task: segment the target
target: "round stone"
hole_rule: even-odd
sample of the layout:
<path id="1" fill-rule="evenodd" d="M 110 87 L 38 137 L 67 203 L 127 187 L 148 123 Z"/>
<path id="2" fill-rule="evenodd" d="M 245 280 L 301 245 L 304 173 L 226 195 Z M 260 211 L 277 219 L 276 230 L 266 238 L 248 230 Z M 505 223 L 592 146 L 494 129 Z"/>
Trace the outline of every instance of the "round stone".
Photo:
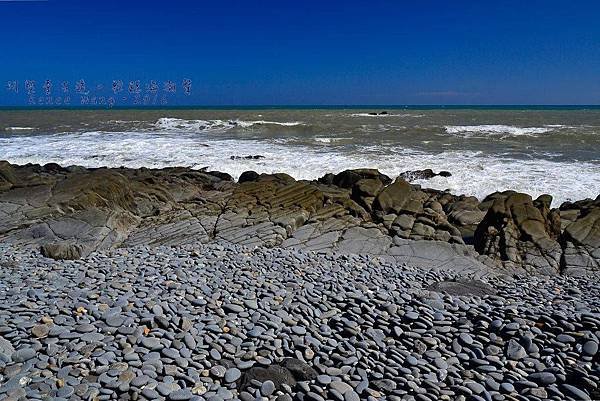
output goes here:
<path id="1" fill-rule="evenodd" d="M 21 363 L 29 360 L 35 357 L 36 353 L 34 349 L 33 348 L 25 347 L 27 348 L 22 348 L 18 350 L 12 354 L 12 359 L 14 362 Z"/>
<path id="2" fill-rule="evenodd" d="M 461 333 L 459 336 L 459 338 L 460 342 L 464 345 L 472 345 L 473 343 L 473 339 L 470 334 L 466 333 Z"/>
<path id="3" fill-rule="evenodd" d="M 528 376 L 528 380 L 541 384 L 546 385 L 544 386 L 552 384 L 556 382 L 556 377 L 553 373 L 549 372 L 536 372 L 534 373 L 533 373 Z"/>
<path id="4" fill-rule="evenodd" d="M 512 339 L 508 342 L 506 353 L 506 354 L 508 358 L 514 360 L 518 360 L 522 359 L 527 355 L 525 350 L 516 340 Z"/>
<path id="5" fill-rule="evenodd" d="M 31 333 L 37 338 L 43 338 L 48 336 L 49 330 L 49 326 L 45 324 L 35 325 L 31 330 Z"/>
<path id="6" fill-rule="evenodd" d="M 352 390 L 352 387 L 348 384 L 344 382 L 340 381 L 333 381 L 330 383 L 330 387 L 334 389 L 343 395 Z"/>
<path id="7" fill-rule="evenodd" d="M 344 394 L 344 401 L 360 401 L 360 398 L 358 394 L 353 390 L 350 390 L 345 393 Z"/>
<path id="8" fill-rule="evenodd" d="M 264 382 L 263 382 L 260 388 L 260 392 L 263 396 L 267 397 L 271 395 L 275 390 L 275 386 L 273 382 L 274 381 L 268 380 Z"/>
<path id="9" fill-rule="evenodd" d="M 177 401 L 186 400 L 190 400 L 193 396 L 193 395 L 190 389 L 184 388 L 186 389 L 182 389 L 176 390 L 172 392 L 168 395 L 169 400 Z"/>
<path id="10" fill-rule="evenodd" d="M 216 365 L 210 368 L 210 373 L 214 376 L 219 378 L 223 378 L 225 375 L 227 371 L 227 370 L 224 366 L 220 365 Z"/>
<path id="11" fill-rule="evenodd" d="M 237 368 L 230 368 L 229 370 L 228 368 L 224 376 L 225 382 L 230 383 L 234 382 L 240 378 L 241 376 L 241 371 Z"/>
<path id="12" fill-rule="evenodd" d="M 515 390 L 514 386 L 510 383 L 506 382 L 504 382 L 500 384 L 500 390 L 505 393 L 513 393 Z"/>
<path id="13" fill-rule="evenodd" d="M 590 340 L 583 345 L 582 351 L 588 356 L 595 356 L 598 352 L 599 346 L 597 342 Z"/>
<path id="14" fill-rule="evenodd" d="M 111 315 L 106 318 L 106 324 L 112 327 L 117 327 L 121 326 L 124 323 L 125 319 L 123 316 L 115 314 L 116 315 Z"/>

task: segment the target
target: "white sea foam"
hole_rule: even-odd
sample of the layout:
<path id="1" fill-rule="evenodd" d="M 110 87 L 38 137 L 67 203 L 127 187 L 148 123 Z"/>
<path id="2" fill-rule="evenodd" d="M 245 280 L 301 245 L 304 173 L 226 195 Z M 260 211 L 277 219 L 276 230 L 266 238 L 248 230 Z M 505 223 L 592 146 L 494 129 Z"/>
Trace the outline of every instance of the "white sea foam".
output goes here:
<path id="1" fill-rule="evenodd" d="M 223 130 L 229 129 L 235 126 L 232 122 L 221 120 L 190 120 L 175 118 L 164 117 L 159 119 L 155 124 L 157 129 L 171 131 L 200 131 Z"/>
<path id="2" fill-rule="evenodd" d="M 491 135 L 514 136 L 535 136 L 539 134 L 542 134 L 553 131 L 554 127 L 547 126 L 543 127 L 521 127 L 505 125 L 463 125 L 461 126 L 445 126 L 445 131 L 450 134 L 468 137 L 480 134 Z"/>
<path id="3" fill-rule="evenodd" d="M 267 121 L 263 120 L 253 121 L 233 120 L 234 123 L 240 126 L 245 127 L 250 127 L 256 125 L 268 125 L 291 126 L 296 126 L 305 125 L 305 123 L 297 121 L 291 122 L 285 122 Z"/>
<path id="4" fill-rule="evenodd" d="M 193 132 L 115 132 L 93 131 L 77 133 L 36 136 L 0 137 L 0 158 L 17 164 L 54 162 L 64 165 L 81 165 L 89 167 L 111 166 L 144 167 L 190 166 L 196 168 L 204 167 L 230 173 L 236 178 L 245 170 L 254 170 L 260 173 L 285 172 L 299 179 L 315 179 L 329 172 L 338 172 L 344 169 L 366 167 L 376 168 L 393 177 L 404 171 L 431 168 L 435 171 L 446 170 L 452 173 L 452 177 L 436 177 L 430 180 L 417 182 L 424 186 L 477 196 L 481 198 L 494 191 L 510 189 L 526 192 L 535 197 L 546 192 L 555 196 L 555 206 L 564 201 L 598 196 L 600 185 L 600 163 L 586 162 L 558 162 L 541 159 L 523 160 L 465 150 L 451 150 L 429 153 L 391 144 L 375 144 L 350 151 L 342 147 L 319 146 L 267 140 L 234 139 L 211 135 L 199 135 Z M 242 159 L 230 160 L 230 156 L 257 155 L 264 155 L 264 159 L 254 160 Z"/>
<path id="5" fill-rule="evenodd" d="M 316 142 L 328 144 L 346 140 L 350 140 L 353 138 L 341 137 L 315 137 L 312 139 Z"/>
<path id="6" fill-rule="evenodd" d="M 155 124 L 156 128 L 165 130 L 176 131 L 224 131 L 236 127 L 249 128 L 255 126 L 268 125 L 291 126 L 295 126 L 304 125 L 305 123 L 297 121 L 289 122 L 266 121 L 266 120 L 247 121 L 238 119 L 234 120 L 223 120 L 219 119 L 209 120 L 190 120 L 175 118 L 164 117 L 159 119 Z"/>
<path id="7" fill-rule="evenodd" d="M 29 131 L 34 130 L 37 128 L 29 127 L 21 127 L 15 126 L 17 127 L 7 127 L 6 126 L 5 131 Z"/>
<path id="8" fill-rule="evenodd" d="M 395 113 L 378 114 L 370 113 L 353 113 L 349 115 L 352 117 L 405 117 L 420 118 L 425 116 L 422 114 L 400 113 L 401 114 Z"/>

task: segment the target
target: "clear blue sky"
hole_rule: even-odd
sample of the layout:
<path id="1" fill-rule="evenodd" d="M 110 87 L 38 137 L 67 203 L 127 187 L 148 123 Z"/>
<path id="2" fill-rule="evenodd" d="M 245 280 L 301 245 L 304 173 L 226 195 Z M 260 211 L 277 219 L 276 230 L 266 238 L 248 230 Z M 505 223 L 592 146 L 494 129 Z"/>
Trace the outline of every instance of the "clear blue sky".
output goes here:
<path id="1" fill-rule="evenodd" d="M 113 80 L 164 81 L 170 78 L 180 85 L 183 78 L 192 78 L 192 95 L 182 96 L 180 87 L 175 102 L 209 105 L 296 104 L 600 104 L 600 1 L 507 0 L 333 1 L 320 0 L 190 1 L 59 0 L 29 1 L 1 0 L 0 5 L 0 77 L 2 81 L 0 105 L 18 102 L 26 104 L 24 80 L 36 80 L 39 94 L 43 80 L 51 79 L 56 93 L 61 81 L 74 82 L 82 77 L 90 87 L 99 84 L 110 86 Z M 19 96 L 6 90 L 8 80 L 20 81 Z"/>

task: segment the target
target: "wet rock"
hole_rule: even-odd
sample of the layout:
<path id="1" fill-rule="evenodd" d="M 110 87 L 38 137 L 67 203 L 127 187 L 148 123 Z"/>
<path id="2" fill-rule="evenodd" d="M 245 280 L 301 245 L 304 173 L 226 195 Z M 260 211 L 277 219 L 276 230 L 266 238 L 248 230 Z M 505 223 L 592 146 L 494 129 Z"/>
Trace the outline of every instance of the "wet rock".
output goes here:
<path id="1" fill-rule="evenodd" d="M 240 176 L 238 181 L 239 183 L 250 182 L 256 181 L 259 177 L 258 173 L 254 171 L 244 171 Z"/>
<path id="2" fill-rule="evenodd" d="M 233 155 L 235 156 L 230 156 L 230 159 L 233 160 L 237 160 L 241 159 L 252 160 L 264 159 L 265 157 L 266 156 L 258 155 L 251 155 L 241 156 L 237 156 Z"/>
<path id="3" fill-rule="evenodd" d="M 301 381 L 308 381 L 316 379 L 317 375 L 318 375 L 315 369 L 306 363 L 298 359 L 292 358 L 286 358 L 282 360 L 281 365 L 283 367 L 290 371 L 296 380 Z"/>
<path id="4" fill-rule="evenodd" d="M 365 179 L 372 179 L 380 181 L 384 185 L 391 183 L 391 179 L 387 176 L 374 169 L 356 169 L 354 170 L 346 170 L 340 173 L 334 175 L 332 179 L 332 184 L 337 186 L 343 188 L 351 189 L 358 181 Z"/>
<path id="5" fill-rule="evenodd" d="M 242 374 L 240 389 L 244 389 L 252 384 L 250 383 L 255 380 L 261 383 L 268 381 L 272 382 L 277 390 L 281 390 L 283 385 L 286 385 L 292 388 L 296 385 L 296 380 L 290 371 L 284 367 L 277 365 L 271 365 L 265 368 L 257 367 L 251 368 Z"/>
<path id="6" fill-rule="evenodd" d="M 447 171 L 440 171 L 439 173 L 435 173 L 430 169 L 426 169 L 424 170 L 414 170 L 406 171 L 400 174 L 399 177 L 407 181 L 413 181 L 418 180 L 429 179 L 433 178 L 437 176 L 446 177 L 450 177 L 451 173 Z"/>

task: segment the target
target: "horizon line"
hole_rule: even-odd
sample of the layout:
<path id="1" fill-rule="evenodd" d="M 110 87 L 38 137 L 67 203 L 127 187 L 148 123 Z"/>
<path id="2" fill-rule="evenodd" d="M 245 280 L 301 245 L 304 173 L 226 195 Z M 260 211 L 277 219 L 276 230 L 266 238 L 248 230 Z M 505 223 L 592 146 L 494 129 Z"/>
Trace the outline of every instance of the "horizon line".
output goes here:
<path id="1" fill-rule="evenodd" d="M 105 106 L 76 105 L 66 106 L 52 106 L 44 105 L 40 106 L 28 105 L 12 105 L 0 106 L 0 110 L 110 110 L 148 110 L 183 109 L 295 109 L 309 108 L 312 109 L 335 109 L 354 108 L 373 109 L 392 108 L 396 109 L 401 108 L 499 108 L 592 108 L 600 108 L 600 104 L 512 104 L 508 103 L 488 104 L 445 104 L 442 103 L 438 104 L 235 104 L 213 105 L 208 104 L 186 105 L 164 105 L 160 106 L 154 105 L 143 106 L 137 105 L 126 105 L 109 107 Z"/>
<path id="2" fill-rule="evenodd" d="M 509 110 L 524 110 L 537 111 L 560 110 L 587 111 L 600 111 L 600 104 L 458 104 L 363 104 L 293 105 L 280 105 L 258 104 L 256 105 L 189 105 L 155 106 L 141 106 L 137 105 L 109 107 L 105 106 L 0 106 L 0 112 L 17 111 L 104 111 L 142 111 L 165 110 L 342 110 L 346 109 L 355 110 L 375 110 L 381 112 L 388 110 Z"/>

